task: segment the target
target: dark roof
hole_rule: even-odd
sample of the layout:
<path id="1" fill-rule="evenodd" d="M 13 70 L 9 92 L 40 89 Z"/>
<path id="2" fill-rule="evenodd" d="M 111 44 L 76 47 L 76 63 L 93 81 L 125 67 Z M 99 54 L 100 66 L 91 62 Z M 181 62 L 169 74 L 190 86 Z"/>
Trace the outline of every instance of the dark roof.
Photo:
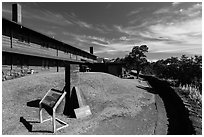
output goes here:
<path id="1" fill-rule="evenodd" d="M 41 35 L 48 38 L 52 40 L 60 43 L 64 45 L 68 46 L 73 49 L 79 52 L 81 52 L 96 58 L 97 56 L 94 55 L 85 51 L 70 45 L 58 40 L 53 38 L 49 36 L 39 32 L 31 29 L 23 25 L 10 20 L 3 17 L 2 20 L 2 25 L 4 20 L 5 21 L 6 21 L 18 26 L 22 27 L 30 31 L 32 31 L 39 34 L 40 35 Z"/>

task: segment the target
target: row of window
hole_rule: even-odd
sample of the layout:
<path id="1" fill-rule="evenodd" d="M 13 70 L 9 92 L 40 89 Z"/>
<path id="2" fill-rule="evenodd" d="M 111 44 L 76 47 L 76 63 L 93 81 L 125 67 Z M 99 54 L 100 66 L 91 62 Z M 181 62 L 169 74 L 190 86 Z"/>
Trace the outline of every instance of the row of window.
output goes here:
<path id="1" fill-rule="evenodd" d="M 30 38 L 29 34 L 24 31 L 21 29 L 20 30 L 19 28 L 18 33 L 14 33 L 13 36 L 14 37 L 16 37 L 20 43 L 21 42 L 23 44 L 30 46 L 31 41 Z M 52 46 L 48 43 L 50 42 L 44 42 L 44 41 L 42 42 L 38 41 L 38 44 L 41 45 L 41 48 L 49 50 L 48 49 Z M 11 32 L 10 28 L 6 27 L 2 28 L 2 34 L 4 35 L 11 36 Z M 68 54 L 69 53 L 75 54 L 81 56 L 82 56 L 79 51 L 78 53 L 77 51 L 73 53 L 74 52 L 69 49 L 63 49 L 60 51 L 64 51 L 63 52 Z M 87 58 L 88 58 L 88 56 L 84 56 Z"/>

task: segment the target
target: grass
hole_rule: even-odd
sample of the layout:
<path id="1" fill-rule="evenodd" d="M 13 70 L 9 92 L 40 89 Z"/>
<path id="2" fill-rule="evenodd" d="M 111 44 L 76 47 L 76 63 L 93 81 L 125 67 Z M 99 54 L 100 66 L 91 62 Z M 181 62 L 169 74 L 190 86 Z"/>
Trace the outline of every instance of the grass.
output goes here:
<path id="1" fill-rule="evenodd" d="M 200 93 L 200 92 L 190 89 L 192 90 L 187 89 L 187 90 L 180 88 L 175 88 L 176 93 L 178 94 L 183 101 L 183 102 L 185 106 L 187 110 L 188 108 L 189 114 L 189 118 L 191 121 L 193 126 L 196 133 L 196 135 L 202 135 L 202 95 L 198 93 Z"/>
<path id="2" fill-rule="evenodd" d="M 180 92 L 188 96 L 188 97 L 199 105 L 202 105 L 202 95 L 200 91 L 196 88 L 189 86 L 185 86 L 181 87 L 180 85 L 179 89 L 180 87 Z"/>
<path id="3" fill-rule="evenodd" d="M 110 119 L 114 117 L 136 117 L 138 113 L 142 110 L 142 106 L 146 106 L 150 104 L 154 103 L 154 95 L 136 87 L 137 86 L 142 84 L 145 86 L 146 83 L 141 83 L 136 80 L 125 79 L 121 79 L 112 75 L 107 74 L 103 73 L 98 73 L 91 72 L 87 73 L 79 73 L 79 81 L 78 86 L 82 93 L 87 105 L 89 105 L 91 109 L 93 115 L 85 119 L 74 119 L 68 118 L 62 114 L 57 116 L 68 123 L 69 123 L 69 127 L 58 131 L 58 134 L 81 134 L 89 130 L 97 127 L 99 122 L 104 121 Z M 60 72 L 60 73 L 41 73 L 33 75 L 26 76 L 21 78 L 10 80 L 2 82 L 2 134 L 52 134 L 47 132 L 52 130 L 50 123 L 48 122 L 42 124 L 36 123 L 32 123 L 34 132 L 29 132 L 25 127 L 20 121 L 20 117 L 24 118 L 28 121 L 34 121 L 38 120 L 38 108 L 32 107 L 27 106 L 27 103 L 31 101 L 40 100 L 50 88 L 63 89 L 64 85 L 64 73 Z M 47 116 L 45 112 L 42 113 Z"/>

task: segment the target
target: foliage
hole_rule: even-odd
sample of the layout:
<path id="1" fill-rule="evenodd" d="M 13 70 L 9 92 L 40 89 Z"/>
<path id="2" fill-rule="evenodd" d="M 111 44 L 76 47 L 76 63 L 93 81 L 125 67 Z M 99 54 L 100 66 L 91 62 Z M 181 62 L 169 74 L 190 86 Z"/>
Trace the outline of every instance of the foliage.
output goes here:
<path id="1" fill-rule="evenodd" d="M 141 71 L 142 74 L 149 75 L 154 75 L 153 66 L 150 62 L 147 62 Z"/>
<path id="2" fill-rule="evenodd" d="M 177 57 L 172 57 L 165 60 L 158 60 L 157 62 L 153 63 L 152 64 L 153 71 L 156 76 L 161 78 L 170 79 L 177 81 L 177 85 L 181 84 L 182 85 L 187 85 L 185 84 L 192 85 L 193 85 L 199 88 L 201 92 L 202 73 L 202 56 L 199 56 L 195 55 L 195 56 L 190 58 L 185 55 L 182 55 L 179 60 Z"/>
<path id="3" fill-rule="evenodd" d="M 140 46 L 134 46 L 132 50 L 129 54 L 129 55 L 126 56 L 123 61 L 127 64 L 126 65 L 127 69 L 131 70 L 133 69 L 137 71 L 137 79 L 139 75 L 139 74 L 142 69 L 147 63 L 146 55 L 143 53 L 148 52 L 148 47 L 146 45 L 142 45 Z"/>
<path id="4" fill-rule="evenodd" d="M 175 86 L 184 85 L 190 85 L 197 88 L 201 93 L 202 83 L 202 56 L 195 55 L 194 57 L 187 57 L 186 55 L 182 55 L 180 58 L 176 57 L 171 57 L 166 59 L 162 59 L 151 63 L 147 61 L 145 53 L 148 52 L 148 48 L 145 44 L 140 46 L 135 46 L 130 53 L 123 58 L 118 58 L 114 61 L 116 62 L 125 64 L 126 70 L 137 70 L 137 77 L 141 71 L 143 75 L 144 74 L 149 75 L 154 75 L 157 77 L 165 79 L 173 80 Z"/>

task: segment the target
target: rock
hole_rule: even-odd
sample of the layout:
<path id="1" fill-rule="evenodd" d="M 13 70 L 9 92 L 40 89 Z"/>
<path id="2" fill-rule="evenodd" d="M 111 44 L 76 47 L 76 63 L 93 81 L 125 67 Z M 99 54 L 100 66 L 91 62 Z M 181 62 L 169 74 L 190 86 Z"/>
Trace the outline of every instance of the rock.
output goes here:
<path id="1" fill-rule="evenodd" d="M 7 81 L 8 80 L 9 80 L 13 78 L 12 76 L 7 76 L 5 77 Z"/>

